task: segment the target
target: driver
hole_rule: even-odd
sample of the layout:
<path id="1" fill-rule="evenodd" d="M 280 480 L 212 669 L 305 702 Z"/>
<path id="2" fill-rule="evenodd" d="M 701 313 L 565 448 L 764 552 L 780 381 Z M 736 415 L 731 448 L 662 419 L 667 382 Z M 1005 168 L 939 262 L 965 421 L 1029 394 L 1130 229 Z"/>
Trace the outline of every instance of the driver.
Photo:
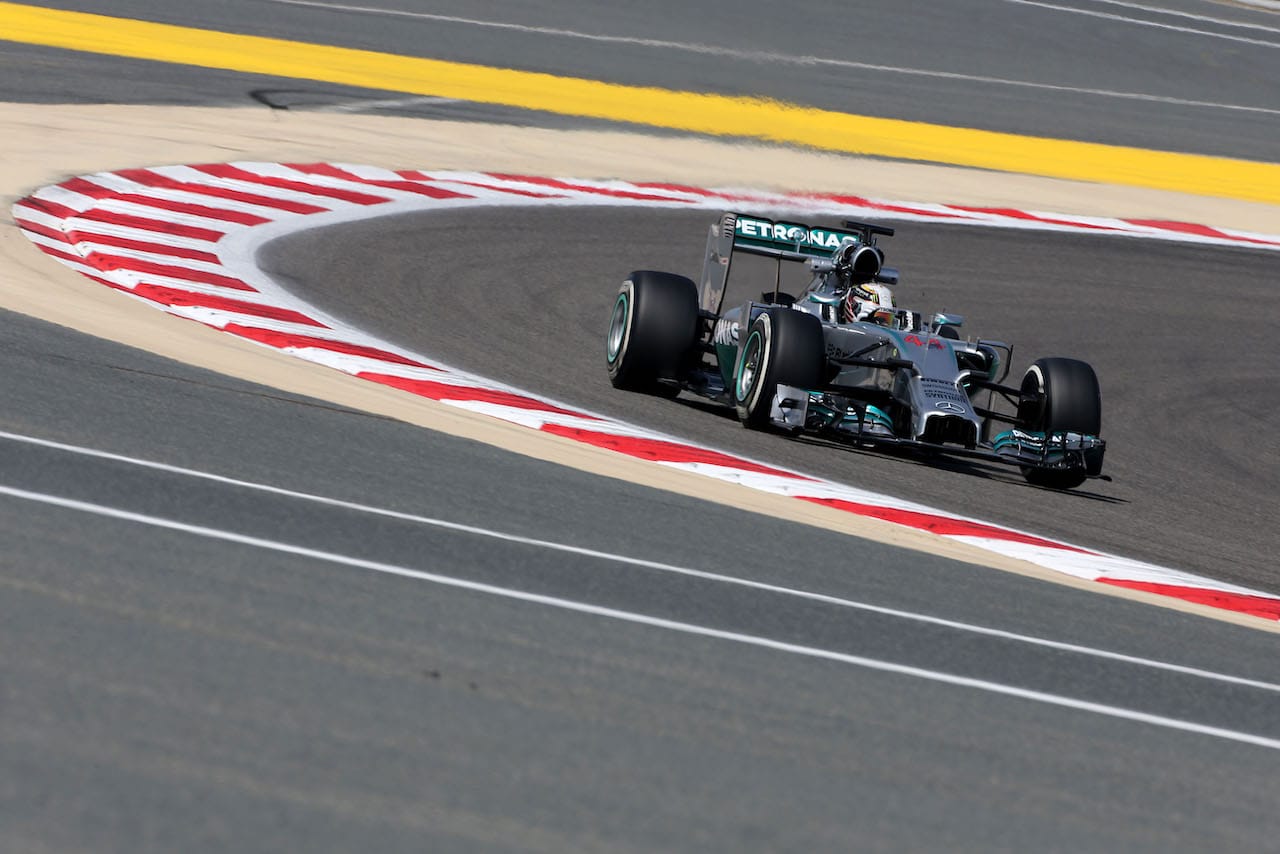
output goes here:
<path id="1" fill-rule="evenodd" d="M 888 327 L 895 326 L 896 308 L 896 301 L 892 292 L 887 285 L 874 282 L 850 285 L 841 302 L 841 322 L 848 323 L 859 321 L 871 322 Z"/>

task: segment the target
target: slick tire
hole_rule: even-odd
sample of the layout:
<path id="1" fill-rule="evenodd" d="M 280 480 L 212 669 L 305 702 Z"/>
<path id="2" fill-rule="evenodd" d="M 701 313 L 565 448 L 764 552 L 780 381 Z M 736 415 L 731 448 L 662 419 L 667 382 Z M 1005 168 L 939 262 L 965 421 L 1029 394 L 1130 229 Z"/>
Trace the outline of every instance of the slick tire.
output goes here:
<path id="1" fill-rule="evenodd" d="M 1019 426 L 1026 431 L 1059 432 L 1075 432 L 1099 436 L 1101 424 L 1101 394 L 1096 374 L 1090 365 L 1082 361 L 1065 358 L 1042 358 L 1034 362 L 1023 377 L 1018 412 Z M 1081 485 L 1088 477 L 1085 470 L 1049 470 L 1023 467 L 1022 472 L 1027 481 L 1035 485 L 1059 489 L 1069 489 Z"/>
<path id="2" fill-rule="evenodd" d="M 658 382 L 662 377 L 672 380 L 696 343 L 699 317 L 697 287 L 689 278 L 669 273 L 650 271 L 635 271 L 622 283 L 612 307 L 606 339 L 606 362 L 610 381 L 615 388 L 673 397 L 679 393 L 678 384 Z"/>
<path id="3" fill-rule="evenodd" d="M 784 384 L 811 390 L 819 385 L 826 362 L 824 337 L 821 323 L 816 316 L 785 308 L 775 307 L 759 315 L 751 324 L 743 339 L 734 371 L 733 399 L 738 416 L 745 427 L 759 429 L 769 427 L 770 412 L 777 385 Z"/>

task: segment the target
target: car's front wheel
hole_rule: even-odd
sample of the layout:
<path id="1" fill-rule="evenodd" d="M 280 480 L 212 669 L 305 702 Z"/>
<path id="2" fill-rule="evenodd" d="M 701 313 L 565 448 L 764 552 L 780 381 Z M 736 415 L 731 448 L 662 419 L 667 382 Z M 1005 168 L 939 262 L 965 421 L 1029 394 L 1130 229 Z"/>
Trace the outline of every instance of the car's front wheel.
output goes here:
<path id="1" fill-rule="evenodd" d="M 760 314 L 751 324 L 740 349 L 734 373 L 733 398 L 740 420 L 747 428 L 763 428 L 769 424 L 771 407 L 777 385 L 784 384 L 808 390 L 816 387 L 820 382 L 825 362 L 825 345 L 821 323 L 816 316 L 785 308 L 772 308 Z"/>
<path id="2" fill-rule="evenodd" d="M 1072 432 L 1095 436 L 1099 435 L 1101 424 L 1101 401 L 1100 386 L 1093 368 L 1087 362 L 1059 357 L 1037 359 L 1028 369 L 1021 382 L 1018 418 L 1021 429 L 1031 432 L 1042 432 L 1048 437 L 1051 433 Z M 1037 485 L 1061 489 L 1074 488 L 1084 482 L 1088 475 L 1085 469 L 1044 469 L 1024 467 L 1022 471 L 1028 482 Z"/>

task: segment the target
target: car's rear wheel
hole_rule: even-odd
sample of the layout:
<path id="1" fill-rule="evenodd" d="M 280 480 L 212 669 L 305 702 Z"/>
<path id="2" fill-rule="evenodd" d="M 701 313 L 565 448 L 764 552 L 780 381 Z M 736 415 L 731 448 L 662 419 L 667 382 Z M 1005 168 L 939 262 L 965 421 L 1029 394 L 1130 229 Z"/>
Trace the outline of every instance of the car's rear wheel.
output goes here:
<path id="1" fill-rule="evenodd" d="M 635 271 L 622 283 L 612 308 L 606 340 L 606 358 L 610 381 L 616 388 L 672 396 L 678 395 L 679 387 L 674 382 L 662 383 L 661 378 L 672 379 L 696 342 L 699 317 L 697 287 L 690 279 L 675 274 L 652 271 Z"/>
<path id="2" fill-rule="evenodd" d="M 825 363 L 825 349 L 822 325 L 816 316 L 784 308 L 773 308 L 759 315 L 751 324 L 742 343 L 734 373 L 733 398 L 740 420 L 748 428 L 762 428 L 768 426 L 775 390 L 779 383 L 808 390 L 819 385 Z"/>
<path id="3" fill-rule="evenodd" d="M 1101 395 L 1096 373 L 1087 362 L 1066 358 L 1043 358 L 1035 361 L 1028 369 L 1020 386 L 1020 400 L 1017 415 L 1021 429 L 1031 432 L 1073 432 L 1095 436 L 1099 435 L 1101 424 Z M 1021 470 L 1029 483 L 1059 489 L 1074 488 L 1084 482 L 1088 475 L 1084 469 L 1042 469 L 1025 467 Z"/>

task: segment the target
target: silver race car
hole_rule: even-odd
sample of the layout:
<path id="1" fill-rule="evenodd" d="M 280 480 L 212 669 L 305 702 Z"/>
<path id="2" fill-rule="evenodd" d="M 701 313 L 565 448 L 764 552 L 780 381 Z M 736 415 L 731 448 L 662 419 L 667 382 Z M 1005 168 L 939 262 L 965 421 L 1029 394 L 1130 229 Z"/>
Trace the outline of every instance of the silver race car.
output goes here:
<path id="1" fill-rule="evenodd" d="M 606 342 L 607 371 L 614 387 L 674 397 L 682 390 L 734 408 L 745 427 L 815 434 L 867 447 L 895 447 L 973 457 L 1019 466 L 1029 483 L 1053 488 L 1070 489 L 1101 473 L 1105 445 L 1100 433 L 1101 399 L 1096 373 L 1086 362 L 1065 358 L 1040 358 L 1031 364 L 1017 387 L 1005 385 L 1013 347 L 998 341 L 961 337 L 962 317 L 938 312 L 929 317 L 897 306 L 889 286 L 898 284 L 898 270 L 886 266 L 876 238 L 893 235 L 893 229 L 847 220 L 840 230 L 725 212 L 710 229 L 700 284 L 671 272 L 635 271 L 622 283 L 611 313 Z M 777 263 L 773 291 L 725 310 L 722 305 L 737 255 L 762 256 Z M 784 261 L 804 265 L 807 285 L 794 296 L 781 290 Z"/>

